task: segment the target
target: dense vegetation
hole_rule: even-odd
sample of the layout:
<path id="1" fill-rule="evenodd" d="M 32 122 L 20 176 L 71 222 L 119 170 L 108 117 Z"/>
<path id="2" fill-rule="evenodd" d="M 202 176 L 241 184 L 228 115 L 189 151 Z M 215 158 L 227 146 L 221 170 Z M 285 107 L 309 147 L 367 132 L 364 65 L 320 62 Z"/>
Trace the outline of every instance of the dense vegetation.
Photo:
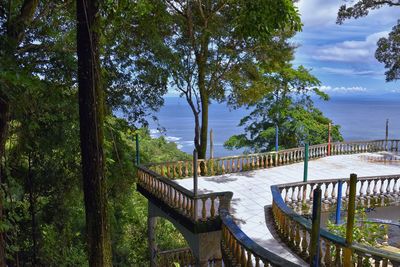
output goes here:
<path id="1" fill-rule="evenodd" d="M 44 108 L 25 118 L 16 118 L 11 121 L 10 134 L 6 145 L 7 149 L 6 153 L 7 163 L 6 170 L 7 187 L 3 188 L 6 198 L 6 220 L 0 225 L 6 232 L 8 262 L 13 265 L 34 263 L 41 266 L 88 266 L 85 245 L 85 220 L 82 189 L 79 144 L 77 136 L 79 131 L 76 95 L 58 95 L 64 100 L 62 105 L 48 102 L 54 92 L 46 90 L 37 98 L 31 98 L 32 105 Z M 114 266 L 123 266 L 146 265 L 147 257 L 146 229 L 147 225 L 147 202 L 135 189 L 135 152 L 134 134 L 140 132 L 141 162 L 186 159 L 188 155 L 178 150 L 175 144 L 169 143 L 164 138 L 152 139 L 146 129 L 138 131 L 129 126 L 126 121 L 108 115 L 105 125 L 105 139 L 106 171 Z M 160 220 L 159 226 L 158 242 L 161 249 L 181 247 L 185 245 L 183 240 L 170 224 Z"/>
<path id="2" fill-rule="evenodd" d="M 231 146 L 246 146 L 258 151 L 270 148 L 272 134 L 270 128 L 278 124 L 283 147 L 297 146 L 302 141 L 312 137 L 311 142 L 321 142 L 329 120 L 314 108 L 308 93 L 312 91 L 323 97 L 327 97 L 314 88 L 319 83 L 304 67 L 294 69 L 290 64 L 294 49 L 287 40 L 302 28 L 299 15 L 291 0 L 268 1 L 264 0 L 197 1 L 141 0 L 134 1 L 64 0 L 1 0 L 0 8 L 0 266 L 95 266 L 116 266 L 144 266 L 148 264 L 146 211 L 146 200 L 135 191 L 135 156 L 134 135 L 139 132 L 141 163 L 187 159 L 188 155 L 178 150 L 176 146 L 162 138 L 151 138 L 146 128 L 147 120 L 163 105 L 163 96 L 169 88 L 177 89 L 191 107 L 196 125 L 194 140 L 200 158 L 204 158 L 207 145 L 208 106 L 213 101 L 228 101 L 231 106 L 250 105 L 255 111 L 242 123 L 248 123 L 252 135 L 264 138 L 259 140 L 240 140 Z M 161 250 L 185 246 L 184 240 L 170 223 L 160 220 L 157 243 Z M 334 140 L 339 140 L 338 126 L 334 126 Z M 123 113 L 124 119 L 112 115 L 117 110 Z M 261 116 L 263 126 L 252 120 Z M 273 121 L 267 120 L 264 111 Z"/>

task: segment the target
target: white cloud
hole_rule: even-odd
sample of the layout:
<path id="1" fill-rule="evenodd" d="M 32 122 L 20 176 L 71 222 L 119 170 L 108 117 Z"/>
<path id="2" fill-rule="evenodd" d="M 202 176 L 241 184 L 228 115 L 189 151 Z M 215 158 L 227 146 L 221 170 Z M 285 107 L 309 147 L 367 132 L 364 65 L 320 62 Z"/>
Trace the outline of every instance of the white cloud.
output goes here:
<path id="1" fill-rule="evenodd" d="M 347 87 L 334 87 L 322 85 L 322 86 L 319 87 L 319 90 L 329 93 L 363 93 L 367 91 L 367 89 L 363 87 L 359 86 Z"/>
<path id="2" fill-rule="evenodd" d="M 322 67 L 321 70 L 328 73 L 341 75 L 354 76 L 379 76 L 383 75 L 383 73 L 379 71 L 373 70 L 361 70 L 346 68 L 338 68 L 326 67 Z"/>
<path id="3" fill-rule="evenodd" d="M 303 22 L 305 26 L 313 26 L 322 25 L 335 24 L 336 20 L 337 13 L 340 6 L 340 1 L 313 0 L 300 0 L 297 4 Z"/>
<path id="4" fill-rule="evenodd" d="M 382 31 L 384 32 L 379 32 L 369 35 L 362 41 L 357 41 L 351 40 L 324 46 L 317 48 L 313 57 L 314 59 L 319 60 L 328 61 L 351 62 L 355 63 L 358 62 L 368 62 L 375 61 L 374 55 L 376 48 L 376 43 L 380 38 L 388 35 L 388 31 Z"/>
<path id="5" fill-rule="evenodd" d="M 301 15 L 302 21 L 306 27 L 317 27 L 319 28 L 324 26 L 333 25 L 336 23 L 337 14 L 339 9 L 341 5 L 345 4 L 349 6 L 353 5 L 351 1 L 339 0 L 334 1 L 320 0 L 301 0 L 296 4 L 298 7 Z M 373 26 L 383 25 L 397 21 L 398 17 L 398 12 L 397 8 L 389 7 L 385 6 L 379 9 L 370 11 L 368 16 L 361 18 L 357 19 L 349 19 L 345 21 L 345 25 L 352 24 L 375 25 Z"/>

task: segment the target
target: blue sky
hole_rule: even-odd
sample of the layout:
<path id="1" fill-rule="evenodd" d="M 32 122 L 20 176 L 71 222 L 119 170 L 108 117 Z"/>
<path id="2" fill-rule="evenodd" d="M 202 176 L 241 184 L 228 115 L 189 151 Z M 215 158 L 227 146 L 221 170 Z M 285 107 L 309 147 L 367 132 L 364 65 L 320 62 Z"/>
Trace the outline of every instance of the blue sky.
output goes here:
<path id="1" fill-rule="evenodd" d="M 304 26 L 302 32 L 297 34 L 293 41 L 299 46 L 296 52 L 295 65 L 301 64 L 310 69 L 315 76 L 319 78 L 322 83 L 322 89 L 331 94 L 349 94 L 354 93 L 369 94 L 400 93 L 400 86 L 399 82 L 386 83 L 384 74 L 385 70 L 382 64 L 377 61 L 374 56 L 377 39 L 387 35 L 400 17 L 400 9 L 395 7 L 379 9 L 371 12 L 368 16 L 363 18 L 347 20 L 341 25 L 336 24 L 337 11 L 340 5 L 346 2 L 342 0 L 300 0 L 298 6 Z"/>

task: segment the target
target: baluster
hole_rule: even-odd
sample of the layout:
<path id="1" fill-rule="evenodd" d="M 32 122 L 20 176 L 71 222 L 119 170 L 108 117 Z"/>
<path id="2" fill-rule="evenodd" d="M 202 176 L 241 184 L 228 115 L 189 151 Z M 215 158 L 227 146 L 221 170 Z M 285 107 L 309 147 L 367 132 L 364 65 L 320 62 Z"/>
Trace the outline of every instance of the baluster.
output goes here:
<path id="1" fill-rule="evenodd" d="M 381 179 L 381 186 L 380 190 L 381 196 L 384 196 L 385 189 L 383 188 L 385 188 L 384 184 L 386 179 Z"/>
<path id="2" fill-rule="evenodd" d="M 346 194 L 346 198 L 347 200 L 349 196 L 350 184 L 349 182 L 346 182 L 346 189 L 345 196 Z"/>
<path id="3" fill-rule="evenodd" d="M 379 179 L 375 179 L 373 180 L 374 182 L 373 194 L 376 198 L 378 191 L 378 183 Z"/>
<path id="4" fill-rule="evenodd" d="M 331 246 L 330 241 L 326 240 L 324 240 L 325 242 L 325 249 L 324 262 L 325 266 L 331 266 L 332 259 L 331 258 Z"/>
<path id="5" fill-rule="evenodd" d="M 394 179 L 394 184 L 393 189 L 394 187 L 393 194 L 395 197 L 399 196 L 399 190 L 397 186 L 397 184 L 399 180 L 399 179 L 398 177 Z"/>
<path id="6" fill-rule="evenodd" d="M 308 233 L 306 229 L 307 228 L 302 228 L 302 232 L 303 234 L 301 246 L 302 248 L 302 252 L 301 257 L 305 260 L 307 260 L 309 256 L 308 249 L 308 244 L 307 237 Z"/>
<path id="7" fill-rule="evenodd" d="M 206 204 L 206 200 L 208 199 L 205 198 L 200 199 L 202 200 L 202 219 L 203 221 L 207 220 Z"/>
<path id="8" fill-rule="evenodd" d="M 199 159 L 197 166 L 197 175 L 200 176 L 201 176 L 201 165 L 202 161 L 200 160 Z"/>
<path id="9" fill-rule="evenodd" d="M 255 258 L 256 267 L 260 267 L 260 259 L 257 255 Z"/>
<path id="10" fill-rule="evenodd" d="M 295 232 L 295 250 L 297 253 L 301 253 L 301 246 L 300 229 L 300 225 L 298 223 L 294 222 Z"/>
<path id="11" fill-rule="evenodd" d="M 221 162 L 221 170 L 222 174 L 225 174 L 225 162 L 223 159 Z"/>
<path id="12" fill-rule="evenodd" d="M 215 196 L 211 196 L 211 205 L 210 212 L 211 218 L 214 218 L 215 216 L 215 201 L 216 197 Z"/>
<path id="13" fill-rule="evenodd" d="M 188 177 L 189 175 L 189 168 L 188 163 L 189 165 L 188 161 L 185 162 L 184 177 Z"/>
<path id="14" fill-rule="evenodd" d="M 253 265 L 252 262 L 252 256 L 250 251 L 247 251 L 247 262 L 245 266 L 248 266 L 249 267 Z"/>
<path id="15" fill-rule="evenodd" d="M 337 190 L 335 190 L 337 182 L 332 182 L 332 185 L 331 198 L 332 201 L 330 202 L 335 203 L 337 201 L 336 196 L 336 194 Z"/>
<path id="16" fill-rule="evenodd" d="M 334 266 L 342 266 L 341 253 L 341 248 L 339 244 L 336 244 L 335 247 L 335 262 Z"/>
<path id="17" fill-rule="evenodd" d="M 285 197 L 284 197 L 286 205 L 288 202 L 289 204 L 289 199 L 290 201 L 288 192 L 289 191 L 288 188 L 285 188 Z"/>
<path id="18" fill-rule="evenodd" d="M 391 179 L 388 178 L 387 181 L 386 191 L 385 195 L 389 196 L 390 194 L 391 189 L 390 191 L 390 189 Z"/>
<path id="19" fill-rule="evenodd" d="M 301 188 L 304 186 L 300 186 L 298 187 L 297 198 L 297 202 L 299 207 L 301 207 L 302 199 L 302 194 L 301 190 L 302 192 Z"/>
<path id="20" fill-rule="evenodd" d="M 371 180 L 368 180 L 367 183 L 366 193 L 366 197 L 369 198 L 371 197 L 371 187 L 370 189 Z"/>
<path id="21" fill-rule="evenodd" d="M 232 161 L 232 163 L 231 167 L 232 171 L 230 172 L 234 173 L 232 172 L 236 172 L 235 159 L 230 160 Z"/>
<path id="22" fill-rule="evenodd" d="M 324 198 L 324 202 L 329 202 L 329 194 L 328 192 L 329 186 L 331 183 L 329 182 L 324 183 L 325 185 Z"/>
<path id="23" fill-rule="evenodd" d="M 294 204 L 295 200 L 295 191 L 296 187 L 291 187 L 292 190 L 291 201 L 292 206 L 295 206 L 295 202 Z"/>
<path id="24" fill-rule="evenodd" d="M 241 247 L 241 258 L 239 259 L 241 259 L 240 263 L 241 261 L 241 266 L 245 266 L 247 261 L 246 258 L 246 252 L 244 247 L 243 246 L 239 246 Z"/>
<path id="25" fill-rule="evenodd" d="M 311 204 L 313 201 L 313 194 L 314 184 L 312 183 L 310 183 L 310 192 L 309 197 Z"/>

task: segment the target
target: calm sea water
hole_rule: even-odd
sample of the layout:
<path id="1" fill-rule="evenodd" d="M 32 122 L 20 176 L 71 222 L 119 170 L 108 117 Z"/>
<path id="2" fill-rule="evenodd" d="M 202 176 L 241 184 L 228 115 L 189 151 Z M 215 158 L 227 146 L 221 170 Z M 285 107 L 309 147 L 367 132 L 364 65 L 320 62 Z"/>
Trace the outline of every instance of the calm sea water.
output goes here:
<path id="1" fill-rule="evenodd" d="M 400 94 L 372 96 L 368 95 L 334 96 L 328 102 L 316 100 L 315 105 L 322 110 L 326 116 L 332 119 L 335 124 L 341 125 L 341 131 L 345 140 L 357 140 L 380 139 L 385 137 L 385 127 L 386 119 L 389 119 L 389 138 L 400 138 Z M 159 136 L 163 134 L 169 141 L 176 142 L 180 149 L 191 154 L 194 148 L 193 144 L 194 130 L 193 116 L 185 100 L 176 97 L 169 97 L 165 99 L 165 105 L 157 115 L 159 121 L 159 125 L 166 129 L 165 133 L 160 133 L 157 129 L 158 125 L 154 123 L 150 123 L 151 132 L 153 136 Z M 209 116 L 209 129 L 213 128 L 214 138 L 214 156 L 222 156 L 240 154 L 239 150 L 229 151 L 223 147 L 223 144 L 231 135 L 243 133 L 243 129 L 238 126 L 239 120 L 251 111 L 244 109 L 234 110 L 230 109 L 224 104 L 213 103 L 210 107 Z"/>

